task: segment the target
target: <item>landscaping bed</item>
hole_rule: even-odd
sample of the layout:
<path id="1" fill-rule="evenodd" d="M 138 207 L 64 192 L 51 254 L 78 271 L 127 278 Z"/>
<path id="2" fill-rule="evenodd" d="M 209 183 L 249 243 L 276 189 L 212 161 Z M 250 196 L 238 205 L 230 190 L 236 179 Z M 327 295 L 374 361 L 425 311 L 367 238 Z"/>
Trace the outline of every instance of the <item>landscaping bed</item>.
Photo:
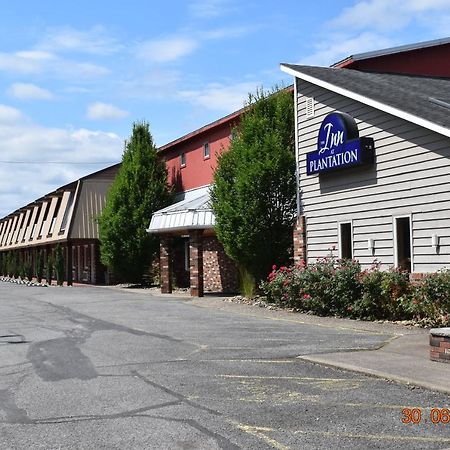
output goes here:
<path id="1" fill-rule="evenodd" d="M 333 257 L 319 259 L 315 264 L 306 265 L 302 263 L 288 267 L 274 267 L 267 279 L 260 287 L 264 296 L 251 300 L 260 306 L 272 306 L 324 316 L 346 317 L 354 319 L 396 322 L 427 327 L 450 326 L 450 271 L 442 271 L 428 275 L 419 282 L 410 281 L 409 273 L 397 269 L 381 270 L 378 263 L 374 262 L 371 268 L 363 270 L 356 260 L 340 260 Z"/>

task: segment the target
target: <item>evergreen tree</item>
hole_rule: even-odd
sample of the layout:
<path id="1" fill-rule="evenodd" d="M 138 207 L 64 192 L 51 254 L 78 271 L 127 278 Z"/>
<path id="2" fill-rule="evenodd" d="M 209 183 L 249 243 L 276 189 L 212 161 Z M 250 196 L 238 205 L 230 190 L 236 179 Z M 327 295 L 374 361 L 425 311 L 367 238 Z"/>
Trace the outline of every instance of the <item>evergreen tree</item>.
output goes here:
<path id="1" fill-rule="evenodd" d="M 61 245 L 58 243 L 55 250 L 54 267 L 58 286 L 63 286 L 64 280 L 64 260 L 63 251 Z"/>
<path id="2" fill-rule="evenodd" d="M 46 283 L 51 286 L 53 277 L 54 263 L 53 257 L 51 253 L 50 252 L 47 256 L 47 263 L 45 268 L 46 278 Z"/>
<path id="3" fill-rule="evenodd" d="M 140 282 L 146 268 L 150 265 L 158 250 L 159 241 L 157 237 L 146 233 L 152 214 L 171 203 L 172 195 L 167 183 L 167 171 L 164 162 L 158 158 L 157 151 L 150 132 L 148 122 L 134 123 L 131 138 L 126 144 L 121 166 L 108 194 L 106 204 L 99 221 L 102 263 L 109 267 L 117 278 L 123 281 Z"/>
<path id="4" fill-rule="evenodd" d="M 252 285 L 266 277 L 272 266 L 287 263 L 291 255 L 292 247 L 292 230 L 296 208 L 295 160 L 294 151 L 294 109 L 292 93 L 286 90 L 274 90 L 271 94 L 260 90 L 249 96 L 248 108 L 241 117 L 241 121 L 229 150 L 220 156 L 212 190 L 212 206 L 216 219 L 215 230 L 228 255 L 237 262 L 241 272 L 241 277 Z"/>
<path id="5" fill-rule="evenodd" d="M 36 254 L 35 267 L 35 271 L 38 284 L 39 283 L 43 282 L 42 281 L 44 270 L 44 257 L 43 253 L 41 249 L 39 249 Z"/>

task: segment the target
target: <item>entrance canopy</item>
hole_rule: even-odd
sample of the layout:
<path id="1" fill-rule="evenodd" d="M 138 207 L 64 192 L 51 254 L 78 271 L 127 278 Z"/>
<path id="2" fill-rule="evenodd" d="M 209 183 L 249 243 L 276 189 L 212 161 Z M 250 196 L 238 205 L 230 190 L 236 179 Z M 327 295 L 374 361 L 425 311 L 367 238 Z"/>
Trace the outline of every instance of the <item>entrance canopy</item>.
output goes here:
<path id="1" fill-rule="evenodd" d="M 213 229 L 215 222 L 214 214 L 210 205 L 210 197 L 208 187 L 185 193 L 185 198 L 178 202 L 154 213 L 149 226 L 146 232 L 160 234 L 186 230 L 205 229 Z"/>

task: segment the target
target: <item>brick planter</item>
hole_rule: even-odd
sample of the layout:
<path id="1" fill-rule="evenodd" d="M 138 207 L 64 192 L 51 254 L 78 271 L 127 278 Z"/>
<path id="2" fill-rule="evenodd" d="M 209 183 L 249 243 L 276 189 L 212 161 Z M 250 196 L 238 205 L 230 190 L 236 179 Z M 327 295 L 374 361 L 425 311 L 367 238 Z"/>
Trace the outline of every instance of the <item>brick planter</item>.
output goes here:
<path id="1" fill-rule="evenodd" d="M 435 361 L 446 363 L 450 363 L 450 328 L 436 328 L 430 330 L 430 360 Z"/>

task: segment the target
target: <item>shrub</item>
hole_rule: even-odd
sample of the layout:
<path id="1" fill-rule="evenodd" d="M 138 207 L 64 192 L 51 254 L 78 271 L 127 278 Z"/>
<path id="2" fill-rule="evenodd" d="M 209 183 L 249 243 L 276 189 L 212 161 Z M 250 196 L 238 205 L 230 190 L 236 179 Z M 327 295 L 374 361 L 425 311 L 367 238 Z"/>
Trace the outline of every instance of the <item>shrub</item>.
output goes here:
<path id="1" fill-rule="evenodd" d="M 422 320 L 426 325 L 437 326 L 450 326 L 450 270 L 443 270 L 429 275 L 416 285 L 416 295 L 413 300 L 414 302 L 411 307 L 414 311 Z"/>
<path id="2" fill-rule="evenodd" d="M 262 283 L 261 288 L 267 296 L 268 300 L 284 306 L 296 308 L 305 311 L 311 311 L 320 315 L 332 314 L 343 315 L 348 315 L 349 308 L 361 295 L 361 283 L 359 277 L 361 270 L 358 262 L 351 260 L 338 260 L 333 257 L 321 258 L 317 263 L 306 266 L 302 263 L 292 267 L 280 267 L 278 271 L 275 265 L 266 282 Z"/>
<path id="3" fill-rule="evenodd" d="M 398 320 L 411 318 L 414 314 L 412 310 L 407 308 L 411 301 L 414 290 L 409 280 L 409 275 L 407 272 L 392 268 L 387 271 L 381 271 L 378 266 L 372 266 L 372 269 L 361 273 L 362 291 L 362 296 L 358 299 L 352 307 L 351 317 L 355 317 L 370 320 L 379 319 Z"/>
<path id="4" fill-rule="evenodd" d="M 408 273 L 395 269 L 381 271 L 378 264 L 374 263 L 370 270 L 361 271 L 360 265 L 357 261 L 344 259 L 340 260 L 331 256 L 319 259 L 316 263 L 306 266 L 302 264 L 291 267 L 274 267 L 267 280 L 261 286 L 269 301 L 274 302 L 282 306 L 296 308 L 302 311 L 310 311 L 319 315 L 334 315 L 372 320 L 377 319 L 387 319 L 392 320 L 409 319 L 417 316 L 420 310 L 420 303 L 417 299 L 416 288 L 410 282 Z M 443 286 L 442 291 L 444 296 L 445 289 Z M 448 279 L 450 288 L 450 273 Z"/>

